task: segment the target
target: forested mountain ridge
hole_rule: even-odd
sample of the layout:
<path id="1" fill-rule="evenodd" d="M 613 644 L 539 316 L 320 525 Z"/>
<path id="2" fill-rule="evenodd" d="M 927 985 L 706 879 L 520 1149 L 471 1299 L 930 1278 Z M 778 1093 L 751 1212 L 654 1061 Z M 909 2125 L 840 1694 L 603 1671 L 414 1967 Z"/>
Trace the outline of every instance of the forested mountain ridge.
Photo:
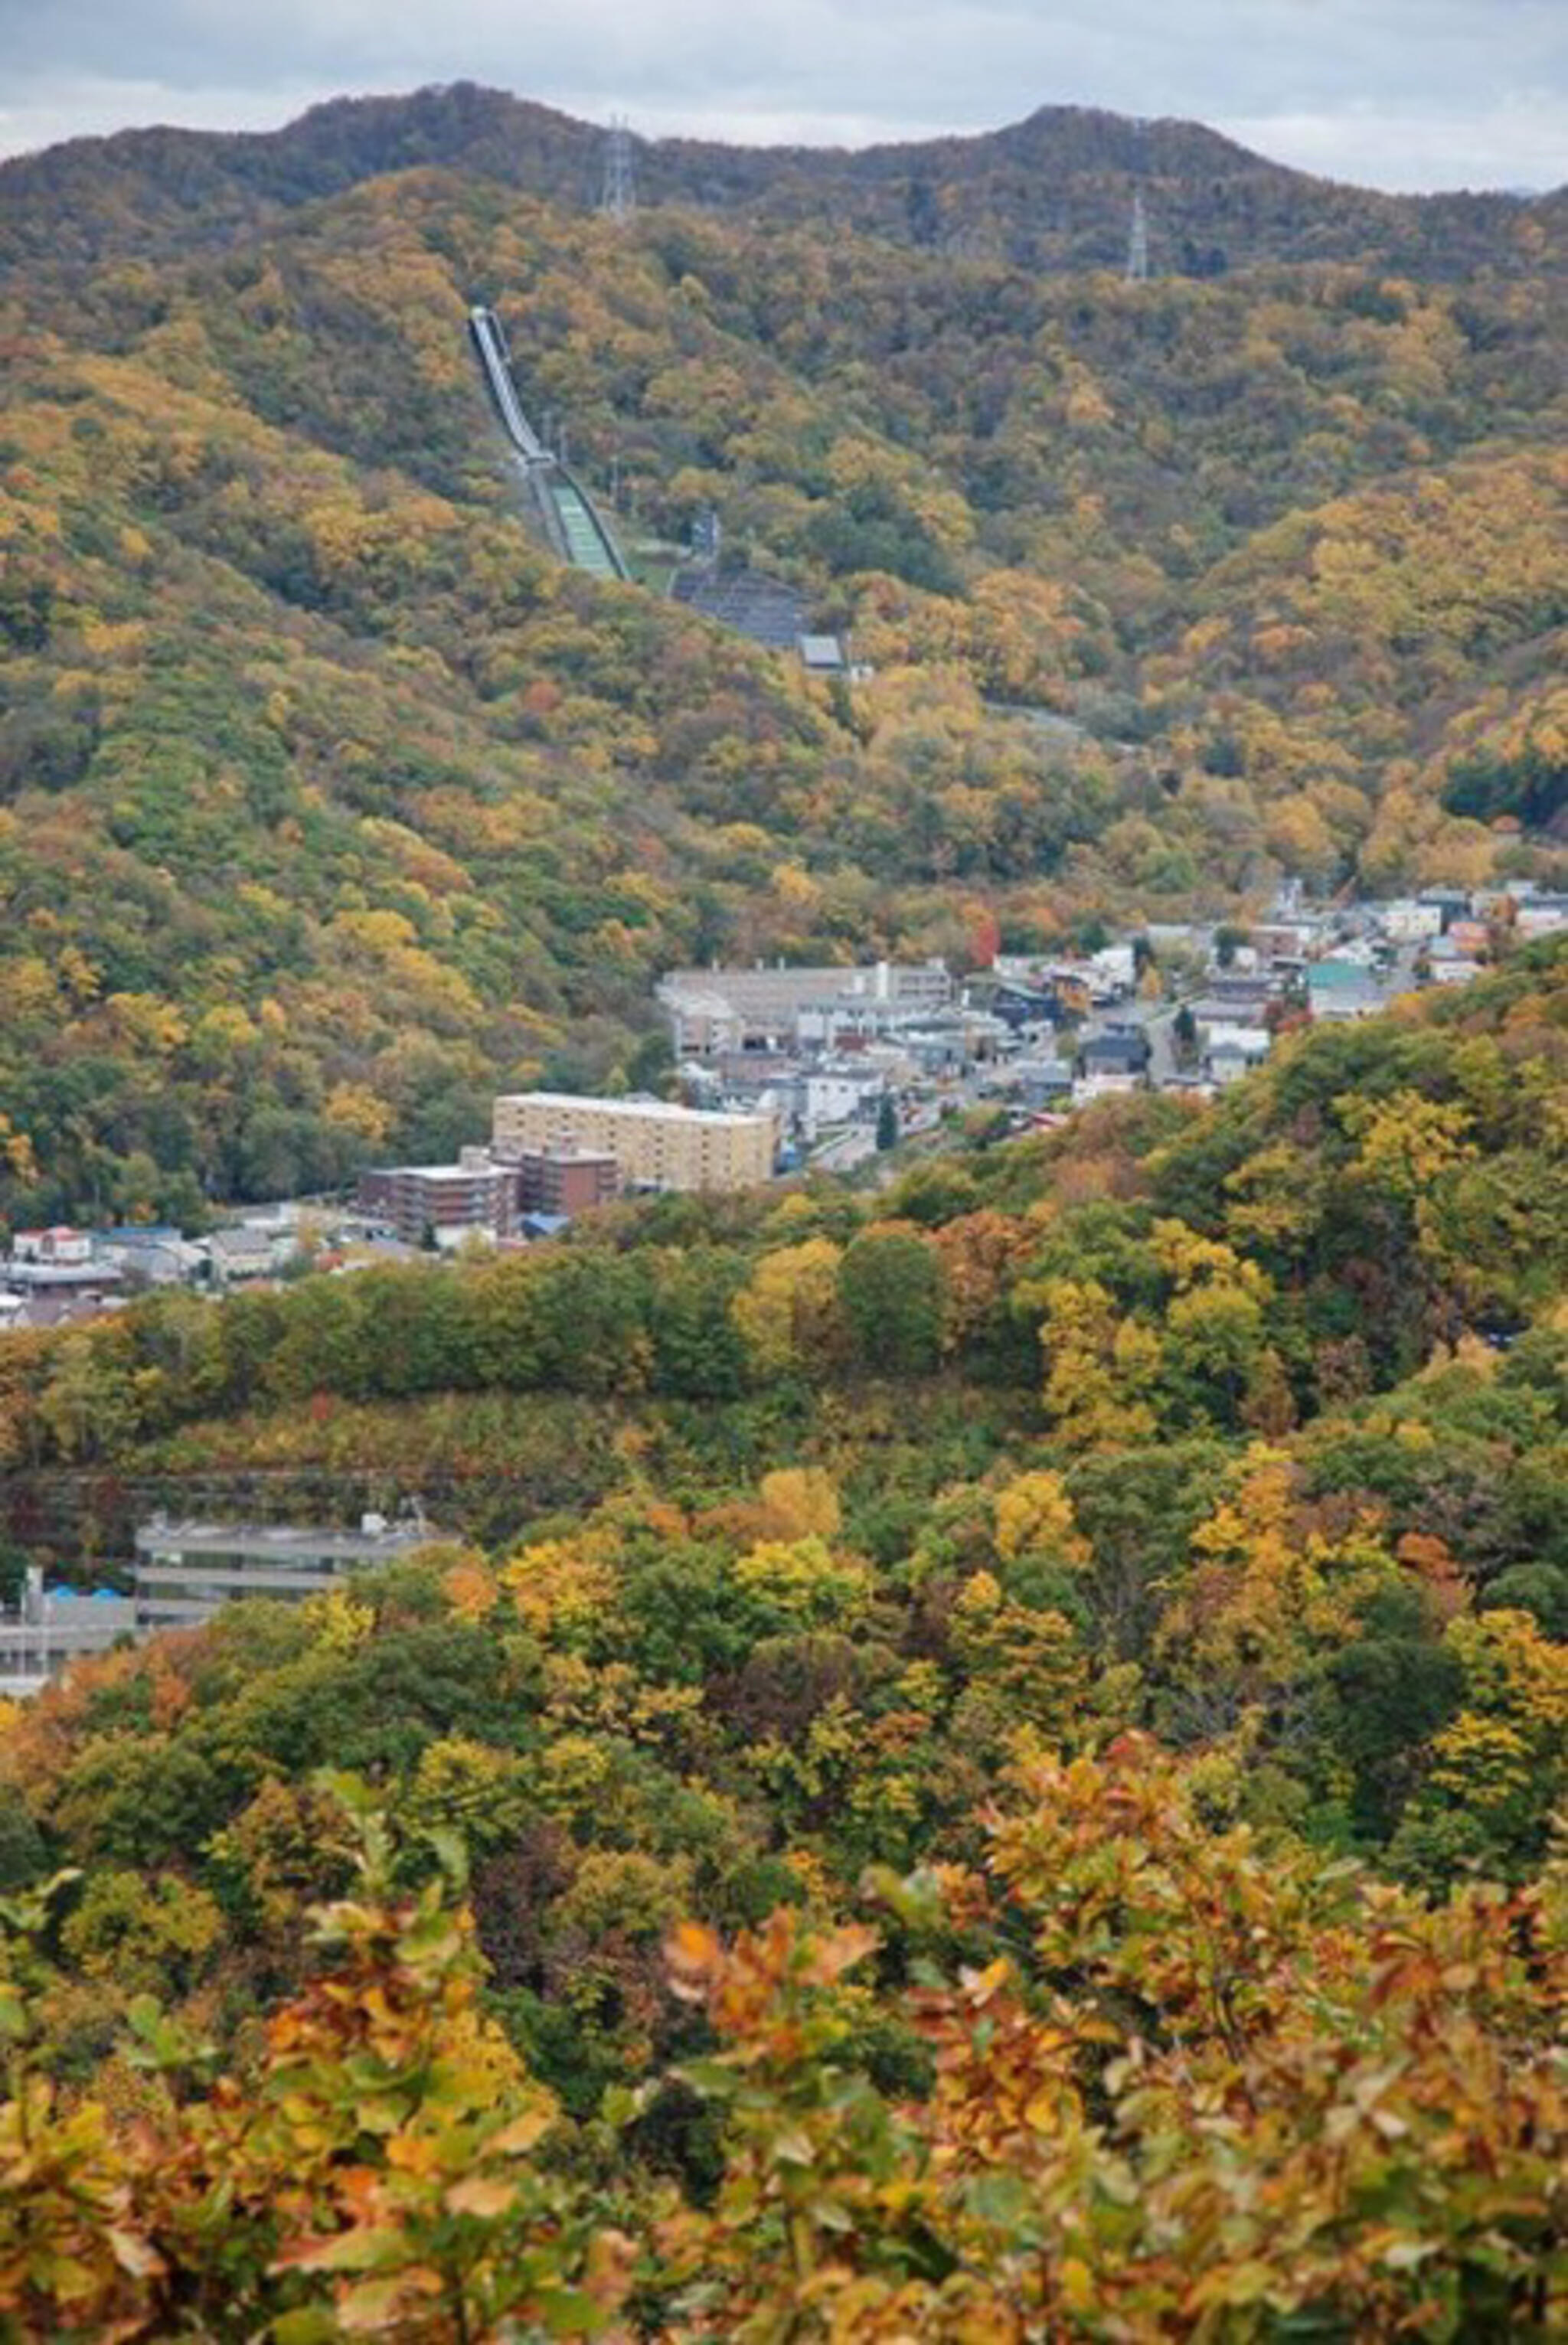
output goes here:
<path id="1" fill-rule="evenodd" d="M 1481 272 L 1526 272 L 1563 251 L 1565 198 L 1457 193 L 1406 198 L 1339 185 L 1270 162 L 1195 122 L 1133 120 L 1093 108 L 1044 105 L 1023 120 L 993 132 L 845 150 L 740 147 L 684 138 L 636 139 L 634 151 L 643 200 L 722 208 L 748 218 L 855 230 L 908 244 L 993 254 L 1034 270 L 1116 268 L 1125 258 L 1133 189 L 1142 187 L 1155 219 L 1156 264 L 1203 276 L 1261 262 L 1357 260 L 1443 279 Z M 501 91 L 462 83 L 392 97 L 341 98 L 316 107 L 276 133 L 216 134 L 162 128 L 81 140 L 0 164 L 0 198 L 11 214 L 0 254 L 74 262 L 127 253 L 170 254 L 270 227 L 289 208 L 385 174 L 430 165 L 461 171 L 571 208 L 592 208 L 600 194 L 603 134 L 597 127 Z"/>
<path id="2" fill-rule="evenodd" d="M 1529 947 L 1505 973 L 1358 1026 L 1300 1034 L 1217 1104 L 1123 1096 L 1028 1142 L 975 1144 L 867 1198 L 836 1186 L 623 1206 L 516 1257 L 370 1272 L 208 1304 L 159 1295 L 91 1328 L 0 1337 L 0 1451 L 9 1487 L 66 1468 L 77 1483 L 307 1459 L 341 1503 L 368 1461 L 399 1488 L 441 1448 L 465 1492 L 440 1545 L 298 1604 L 232 1606 L 209 1626 L 95 1660 L 0 1721 L 0 2308 L 23 2338 L 275 2334 L 286 2345 L 381 2332 L 422 2341 L 797 2338 L 825 2345 L 1138 2339 L 1555 2335 L 1563 2324 L 1564 1883 L 1557 1820 L 1568 1779 L 1568 945 Z"/>
<path id="3" fill-rule="evenodd" d="M 471 173 L 423 167 L 363 181 L 194 254 L 124 257 L 76 271 L 67 296 L 54 257 L 15 263 L 5 275 L 0 827 L 10 918 L 0 939 L 7 1213 L 199 1212 L 202 1199 L 330 1183 L 369 1152 L 441 1153 L 479 1130 L 497 1083 L 656 1072 L 649 993 L 660 969 L 712 954 L 947 952 L 962 959 L 981 913 L 1019 941 L 1048 940 L 1088 913 L 1130 920 L 1260 901 L 1280 873 L 1387 885 L 1552 868 L 1549 851 L 1490 821 L 1544 823 L 1562 793 L 1566 292 L 1544 244 L 1525 278 L 1494 271 L 1453 287 L 1389 275 L 1380 259 L 1126 283 L 669 202 L 623 229 Z M 499 305 L 530 405 L 568 420 L 575 461 L 665 541 L 716 505 L 734 553 L 792 577 L 879 672 L 850 701 L 641 590 L 602 589 L 546 562 L 520 526 L 463 330 L 473 299 Z M 41 248 L 76 163 L 48 157 L 8 209 Z M 1090 730 L 1078 751 L 991 708 L 995 701 L 1066 709 Z"/>

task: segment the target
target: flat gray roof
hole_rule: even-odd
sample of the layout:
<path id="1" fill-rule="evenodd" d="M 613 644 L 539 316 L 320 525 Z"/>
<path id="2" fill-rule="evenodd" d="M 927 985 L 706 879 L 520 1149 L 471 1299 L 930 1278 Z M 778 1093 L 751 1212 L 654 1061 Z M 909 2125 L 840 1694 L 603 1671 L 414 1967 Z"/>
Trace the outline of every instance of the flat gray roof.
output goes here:
<path id="1" fill-rule="evenodd" d="M 376 1532 L 337 1528 L 281 1525 L 227 1524 L 191 1520 L 144 1523 L 136 1529 L 135 1543 L 139 1553 L 155 1554 L 177 1549 L 195 1553 L 270 1555 L 285 1559 L 293 1555 L 336 1556 L 347 1558 L 371 1559 L 429 1542 L 436 1534 L 427 1528 L 396 1524 Z"/>

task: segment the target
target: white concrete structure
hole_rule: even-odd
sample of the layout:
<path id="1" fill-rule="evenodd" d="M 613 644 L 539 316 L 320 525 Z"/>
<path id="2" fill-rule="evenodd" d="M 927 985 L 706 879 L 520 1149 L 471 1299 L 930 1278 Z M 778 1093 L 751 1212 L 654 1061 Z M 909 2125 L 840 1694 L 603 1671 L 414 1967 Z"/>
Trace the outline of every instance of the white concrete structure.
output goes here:
<path id="1" fill-rule="evenodd" d="M 197 1625 L 209 1619 L 225 1603 L 253 1596 L 297 1599 L 316 1593 L 347 1572 L 388 1561 L 427 1543 L 434 1535 L 422 1520 L 389 1525 L 381 1516 L 367 1514 L 357 1531 L 319 1527 L 265 1526 L 155 1518 L 136 1531 L 135 1614 L 139 1629 Z"/>
<path id="2" fill-rule="evenodd" d="M 30 1568 L 18 1608 L 0 1614 L 0 1698 L 29 1698 L 64 1672 L 75 1660 L 108 1651 L 123 1638 L 136 1633 L 136 1608 L 132 1599 L 107 1592 L 84 1595 L 72 1589 L 45 1590 L 41 1570 Z"/>
<path id="3" fill-rule="evenodd" d="M 909 1014 L 923 1015 L 945 1007 L 952 997 L 952 981 L 943 961 L 916 964 L 878 963 L 860 967 L 775 965 L 748 969 L 677 969 L 659 982 L 657 994 L 670 1019 L 677 1057 L 708 1057 L 740 1048 L 787 1045 L 805 1037 L 809 1018 L 816 1038 L 830 1041 L 837 1023 L 868 1031 Z"/>
<path id="4" fill-rule="evenodd" d="M 813 1142 L 827 1126 L 860 1120 L 874 1111 L 887 1087 L 881 1070 L 826 1070 L 806 1074 L 801 1081 L 800 1120 L 805 1137 Z"/>

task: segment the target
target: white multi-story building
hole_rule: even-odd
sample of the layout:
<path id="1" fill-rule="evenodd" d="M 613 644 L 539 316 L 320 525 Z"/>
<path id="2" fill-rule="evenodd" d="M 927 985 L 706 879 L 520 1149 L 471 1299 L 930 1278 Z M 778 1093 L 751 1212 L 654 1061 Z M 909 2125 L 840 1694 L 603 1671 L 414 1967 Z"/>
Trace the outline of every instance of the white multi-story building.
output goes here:
<path id="1" fill-rule="evenodd" d="M 142 1629 L 201 1624 L 229 1602 L 249 1597 L 297 1599 L 317 1593 L 348 1572 L 390 1561 L 430 1541 L 433 1532 L 422 1520 L 389 1524 L 379 1515 L 366 1514 L 358 1529 L 203 1522 L 157 1518 L 136 1531 L 135 1614 Z"/>
<path id="2" fill-rule="evenodd" d="M 661 980 L 657 992 L 670 1020 L 677 1059 L 710 1057 L 738 1049 L 789 1045 L 801 1039 L 815 1039 L 830 1045 L 835 1030 L 870 1031 L 910 1015 L 919 1018 L 947 1006 L 953 995 L 952 979 L 941 959 L 918 964 L 878 963 L 860 967 L 775 965 L 748 969 L 677 969 Z"/>

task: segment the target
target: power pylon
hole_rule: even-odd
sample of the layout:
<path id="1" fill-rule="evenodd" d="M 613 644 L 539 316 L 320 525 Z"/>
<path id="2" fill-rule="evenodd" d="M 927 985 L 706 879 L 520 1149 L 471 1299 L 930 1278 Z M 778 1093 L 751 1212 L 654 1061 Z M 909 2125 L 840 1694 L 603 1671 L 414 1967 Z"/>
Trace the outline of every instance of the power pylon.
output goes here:
<path id="1" fill-rule="evenodd" d="M 600 212 L 616 222 L 626 222 L 636 208 L 634 153 L 629 126 L 624 117 L 613 117 L 606 135 Z"/>
<path id="2" fill-rule="evenodd" d="M 1144 196 L 1140 188 L 1135 195 L 1129 239 L 1125 274 L 1128 282 L 1146 282 L 1150 274 L 1147 218 Z"/>

